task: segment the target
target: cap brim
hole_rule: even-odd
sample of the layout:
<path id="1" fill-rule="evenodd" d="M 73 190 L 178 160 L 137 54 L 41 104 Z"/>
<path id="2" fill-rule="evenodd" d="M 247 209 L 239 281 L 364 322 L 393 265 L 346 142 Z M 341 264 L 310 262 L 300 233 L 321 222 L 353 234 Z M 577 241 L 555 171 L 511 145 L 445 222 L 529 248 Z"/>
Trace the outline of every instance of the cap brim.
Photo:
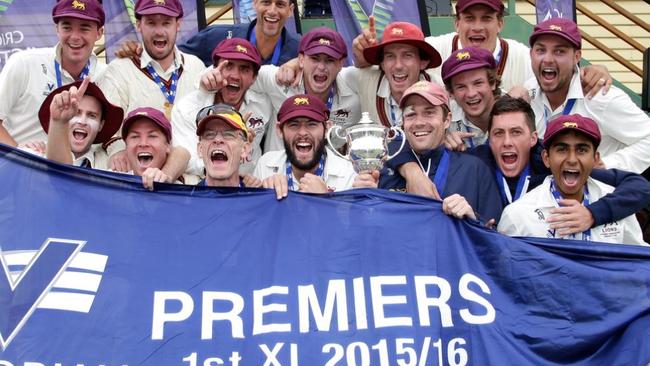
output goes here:
<path id="1" fill-rule="evenodd" d="M 287 113 L 283 116 L 282 120 L 278 120 L 278 124 L 282 124 L 296 118 L 308 118 L 314 121 L 318 121 L 323 122 L 327 121 L 328 117 L 326 114 L 316 112 L 311 110 L 303 109 L 295 109 Z"/>
<path id="2" fill-rule="evenodd" d="M 581 129 L 575 128 L 561 128 L 549 135 L 545 135 L 545 137 L 542 142 L 543 147 L 548 150 L 552 146 L 550 146 L 555 138 L 560 134 L 565 132 L 572 131 L 583 135 L 590 139 L 594 145 L 594 148 L 597 149 L 599 145 L 601 140 L 601 136 L 597 136 L 592 133 L 586 131 Z"/>
<path id="3" fill-rule="evenodd" d="M 166 126 L 152 116 L 145 114 L 135 114 L 130 117 L 127 117 L 122 124 L 122 139 L 125 140 L 131 124 L 135 122 L 138 119 L 142 118 L 147 119 L 151 121 L 162 130 L 169 142 L 171 142 L 172 137 L 171 130 L 168 130 Z"/>
<path id="4" fill-rule="evenodd" d="M 90 83 L 87 88 L 85 94 L 96 98 L 102 106 L 102 118 L 104 124 L 92 144 L 103 143 L 109 141 L 117 132 L 122 124 L 124 114 L 121 108 L 108 102 L 100 88 L 93 83 Z M 69 90 L 72 86 L 81 84 L 78 82 L 65 85 L 55 90 L 46 97 L 39 110 L 38 115 L 43 130 L 47 133 L 49 129 L 50 111 L 50 105 L 54 97 L 58 94 L 64 91 Z"/>
<path id="5" fill-rule="evenodd" d="M 342 58 L 347 56 L 347 53 L 342 53 L 337 51 L 330 47 L 324 46 L 316 46 L 303 51 L 304 54 L 310 56 L 320 54 L 325 54 L 338 60 Z"/>
<path id="6" fill-rule="evenodd" d="M 71 18 L 81 19 L 84 20 L 93 21 L 103 26 L 104 24 L 103 20 L 90 16 L 82 14 L 78 12 L 67 12 L 63 13 L 60 13 L 55 16 L 53 16 L 53 21 L 56 23 L 62 18 L 66 17 Z"/>
<path id="7" fill-rule="evenodd" d="M 375 46 L 364 49 L 363 54 L 367 62 L 375 65 L 379 65 L 381 52 L 386 45 L 397 43 L 402 43 L 411 45 L 423 51 L 429 58 L 429 62 L 426 68 L 434 68 L 439 66 L 442 62 L 440 54 L 429 44 L 426 41 L 420 40 L 397 39 L 399 40 L 388 41 Z"/>
<path id="8" fill-rule="evenodd" d="M 217 114 L 214 114 L 207 116 L 198 122 L 196 132 L 198 137 L 204 132 L 205 126 L 209 121 L 216 120 L 220 120 L 226 123 L 237 130 L 242 131 L 248 139 L 248 131 L 243 130 L 238 124 L 224 117 Z"/>
<path id="9" fill-rule="evenodd" d="M 182 12 L 175 12 L 167 8 L 161 7 L 154 7 L 156 6 L 137 11 L 136 13 L 138 16 L 147 15 L 152 15 L 161 14 L 163 15 L 178 18 L 183 16 Z"/>
<path id="10" fill-rule="evenodd" d="M 500 7 L 496 7 L 496 6 L 493 2 L 487 1 L 476 1 L 467 5 L 462 8 L 456 8 L 457 13 L 461 13 L 465 11 L 468 8 L 477 5 L 484 5 L 498 12 L 502 12 L 505 8 L 502 3 Z"/>
<path id="11" fill-rule="evenodd" d="M 403 109 L 406 102 L 409 96 L 417 95 L 420 96 L 426 100 L 431 104 L 435 106 L 440 105 L 445 105 L 449 106 L 447 102 L 433 95 L 426 93 L 423 89 L 422 91 L 418 90 L 419 91 L 412 91 L 407 94 L 405 93 L 400 100 L 400 108 Z"/>
<path id="12" fill-rule="evenodd" d="M 478 69 L 483 68 L 492 68 L 491 64 L 484 62 L 466 62 L 462 63 L 459 63 L 457 67 L 454 68 L 450 71 L 445 74 L 442 78 L 444 83 L 446 83 L 454 76 L 466 71 Z"/>
<path id="13" fill-rule="evenodd" d="M 217 57 L 218 59 L 237 60 L 246 61 L 251 62 L 256 69 L 259 69 L 261 66 L 261 60 L 257 61 L 251 56 L 247 54 L 240 52 L 223 52 L 221 53 L 215 54 L 213 58 L 213 62 L 215 61 L 214 58 Z"/>

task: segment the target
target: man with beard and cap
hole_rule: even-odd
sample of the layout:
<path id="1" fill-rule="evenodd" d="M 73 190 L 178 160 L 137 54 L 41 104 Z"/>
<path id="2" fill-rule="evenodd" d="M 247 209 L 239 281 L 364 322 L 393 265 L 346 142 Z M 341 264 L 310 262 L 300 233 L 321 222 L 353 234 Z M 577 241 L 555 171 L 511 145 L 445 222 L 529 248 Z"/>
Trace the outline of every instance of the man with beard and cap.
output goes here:
<path id="1" fill-rule="evenodd" d="M 638 223 L 633 215 L 584 230 L 580 233 L 566 234 L 550 226 L 547 218 L 552 214 L 552 210 L 560 208 L 568 201 L 587 206 L 598 201 L 601 197 L 613 191 L 613 187 L 599 182 L 590 177 L 593 168 L 598 164 L 599 156 L 597 149 L 602 137 L 597 124 L 592 119 L 578 115 L 562 115 L 550 122 L 543 143 L 542 158 L 546 167 L 550 169 L 552 174 L 546 178 L 542 184 L 505 208 L 498 229 L 502 233 L 513 236 L 560 238 L 616 243 L 647 245 L 643 240 L 641 230 Z"/>
<path id="2" fill-rule="evenodd" d="M 640 173 L 650 167 L 650 117 L 637 106 L 625 92 L 613 86 L 606 95 L 599 94 L 590 99 L 584 96 L 581 86 L 581 69 L 577 66 L 581 56 L 581 34 L 577 26 L 572 20 L 553 18 L 536 25 L 530 38 L 532 66 L 535 77 L 526 84 L 532 94 L 531 104 L 536 116 L 536 127 L 540 136 L 544 136 L 549 122 L 560 115 L 577 114 L 590 118 L 598 124 L 602 139 L 598 147 L 600 154 L 599 167 L 614 168 Z"/>
<path id="3" fill-rule="evenodd" d="M 289 190 L 311 193 L 323 193 L 346 190 L 352 188 L 356 175 L 350 162 L 331 152 L 325 147 L 325 135 L 328 128 L 328 119 L 329 111 L 324 103 L 316 95 L 306 94 L 300 94 L 287 98 L 280 108 L 277 117 L 277 123 L 278 135 L 282 137 L 284 144 L 284 150 L 267 152 L 259 159 L 253 176 L 262 179 L 264 188 L 272 188 L 276 189 L 278 200 L 286 196 Z"/>
<path id="4" fill-rule="evenodd" d="M 204 172 L 204 159 L 197 155 L 196 146 L 198 142 L 196 131 L 197 126 L 194 117 L 202 108 L 216 104 L 226 104 L 231 106 L 243 115 L 247 117 L 245 122 L 252 138 L 251 154 L 245 158 L 245 162 L 238 168 L 241 174 L 251 174 L 262 151 L 260 144 L 264 135 L 266 125 L 272 117 L 272 106 L 266 94 L 254 91 L 250 87 L 256 79 L 261 63 L 261 59 L 257 49 L 250 44 L 246 39 L 234 38 L 222 41 L 213 51 L 213 70 L 209 72 L 208 77 L 212 79 L 215 90 L 207 91 L 201 88 L 192 92 L 177 103 L 172 112 L 173 136 L 174 146 L 186 148 L 191 156 L 186 172 L 192 174 L 202 176 Z"/>
<path id="5" fill-rule="evenodd" d="M 107 170 L 108 157 L 100 145 L 107 141 L 118 131 L 123 119 L 123 112 L 120 108 L 109 103 L 100 89 L 86 77 L 83 82 L 79 81 L 63 86 L 53 91 L 45 100 L 41 106 L 38 115 L 43 129 L 48 135 L 46 154 L 47 158 L 61 163 L 90 168 Z"/>
<path id="6" fill-rule="evenodd" d="M 450 123 L 450 113 L 447 92 L 438 84 L 425 81 L 419 81 L 405 91 L 400 103 L 402 109 L 404 133 L 410 146 L 409 152 L 418 163 L 421 175 L 426 175 L 429 179 L 427 183 L 436 192 L 434 197 L 443 201 L 443 211 L 455 217 L 477 219 L 487 223 L 498 220 L 503 206 L 493 177 L 486 165 L 477 158 L 467 154 L 448 151 L 444 145 L 444 134 Z M 390 162 L 382 169 L 379 181 L 379 188 L 402 191 L 406 189 L 407 180 L 392 168 Z"/>
<path id="7" fill-rule="evenodd" d="M 0 75 L 0 142 L 13 146 L 34 141 L 42 141 L 46 139 L 46 135 L 38 122 L 36 106 L 40 106 L 49 93 L 62 86 L 89 76 L 95 78 L 106 67 L 98 62 L 92 51 L 95 44 L 102 36 L 105 16 L 101 3 L 96 0 L 83 0 L 84 7 L 74 6 L 74 0 L 59 0 L 53 7 L 52 16 L 55 23 L 58 42 L 54 48 L 40 48 L 30 49 L 15 53 L 9 58 Z"/>

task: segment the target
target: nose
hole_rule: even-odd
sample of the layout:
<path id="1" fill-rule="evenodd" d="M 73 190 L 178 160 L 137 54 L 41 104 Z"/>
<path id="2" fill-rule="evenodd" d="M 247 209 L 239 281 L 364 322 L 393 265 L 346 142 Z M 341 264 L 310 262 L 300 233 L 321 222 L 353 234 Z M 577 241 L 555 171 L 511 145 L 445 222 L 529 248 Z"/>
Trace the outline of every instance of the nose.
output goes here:
<path id="1" fill-rule="evenodd" d="M 567 155 L 566 162 L 569 164 L 574 165 L 572 164 L 577 164 L 578 159 L 577 158 L 576 149 L 572 148 L 570 148 Z"/>
<path id="2" fill-rule="evenodd" d="M 506 147 L 509 147 L 513 145 L 512 137 L 509 132 L 508 134 L 507 131 L 504 135 L 503 145 Z"/>

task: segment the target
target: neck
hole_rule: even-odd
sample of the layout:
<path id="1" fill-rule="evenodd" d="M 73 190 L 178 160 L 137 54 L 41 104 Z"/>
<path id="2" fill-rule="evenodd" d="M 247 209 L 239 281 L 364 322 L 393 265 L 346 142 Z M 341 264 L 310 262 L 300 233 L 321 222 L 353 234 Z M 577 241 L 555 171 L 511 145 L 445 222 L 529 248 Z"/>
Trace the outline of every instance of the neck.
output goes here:
<path id="1" fill-rule="evenodd" d="M 262 32 L 260 28 L 256 27 L 255 26 L 256 43 L 256 47 L 260 53 L 263 59 L 267 59 L 270 55 L 271 56 L 280 37 L 281 33 L 278 33 L 277 35 L 269 37 Z"/>
<path id="2" fill-rule="evenodd" d="M 61 63 L 61 68 L 67 71 L 75 80 L 78 79 L 87 63 L 87 61 L 83 62 L 73 63 L 62 58 Z"/>
<path id="3" fill-rule="evenodd" d="M 571 199 L 581 202 L 583 201 L 584 193 L 584 188 L 581 188 L 578 193 L 572 194 L 566 194 L 562 192 L 560 192 L 562 198 L 567 199 Z"/>
<path id="4" fill-rule="evenodd" d="M 331 86 L 324 91 L 320 93 L 316 93 L 312 91 L 309 85 L 305 84 L 305 90 L 307 94 L 313 95 L 319 98 L 323 103 L 327 104 L 328 99 L 331 88 Z"/>
<path id="5" fill-rule="evenodd" d="M 481 129 L 484 132 L 486 132 L 488 127 L 489 119 L 489 115 L 490 111 L 488 110 L 476 118 L 469 117 L 468 115 L 467 120 L 470 122 Z"/>
<path id="6" fill-rule="evenodd" d="M 403 92 L 399 92 L 393 91 L 391 89 L 391 95 L 395 101 L 399 104 L 399 100 L 400 101 L 403 94 Z"/>
<path id="7" fill-rule="evenodd" d="M 168 56 L 161 60 L 157 60 L 157 61 L 160 65 L 163 71 L 165 71 L 173 64 L 174 60 L 174 52 L 173 52 L 168 55 Z"/>
<path id="8" fill-rule="evenodd" d="M 546 93 L 546 95 L 552 110 L 555 110 L 565 102 L 568 95 L 569 85 L 562 88 L 552 92 Z"/>
<path id="9" fill-rule="evenodd" d="M 234 174 L 228 178 L 222 179 L 214 179 L 206 175 L 206 182 L 208 186 L 213 187 L 239 187 L 240 183 L 239 176 L 238 174 Z"/>

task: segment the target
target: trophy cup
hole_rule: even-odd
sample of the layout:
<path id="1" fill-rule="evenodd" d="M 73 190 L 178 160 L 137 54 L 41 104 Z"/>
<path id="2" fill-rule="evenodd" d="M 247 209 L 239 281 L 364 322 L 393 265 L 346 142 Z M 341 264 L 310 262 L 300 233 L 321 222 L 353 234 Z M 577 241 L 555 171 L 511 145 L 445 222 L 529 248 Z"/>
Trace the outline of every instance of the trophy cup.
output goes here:
<path id="1" fill-rule="evenodd" d="M 358 123 L 345 128 L 338 125 L 332 126 L 328 132 L 328 143 L 330 147 L 336 154 L 345 159 L 351 161 L 354 169 L 357 173 L 375 170 L 381 170 L 385 161 L 392 158 L 398 154 L 404 146 L 406 140 L 403 131 L 398 127 L 386 128 L 371 120 L 368 112 L 363 112 L 361 119 Z M 343 139 L 347 142 L 348 152 L 345 156 L 340 153 L 332 146 L 331 139 L 332 132 L 339 138 Z M 389 138 L 389 132 L 393 132 L 395 136 L 402 134 L 402 140 L 400 148 L 393 154 L 389 156 L 387 143 L 395 137 Z M 340 132 L 341 128 L 345 130 L 345 136 L 341 136 Z"/>

